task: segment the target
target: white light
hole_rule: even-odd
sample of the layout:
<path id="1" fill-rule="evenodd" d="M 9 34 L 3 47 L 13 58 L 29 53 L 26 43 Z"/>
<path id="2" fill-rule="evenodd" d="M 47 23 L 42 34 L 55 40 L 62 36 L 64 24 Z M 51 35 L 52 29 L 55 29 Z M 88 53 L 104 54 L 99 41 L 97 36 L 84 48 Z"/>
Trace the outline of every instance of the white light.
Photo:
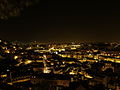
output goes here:
<path id="1" fill-rule="evenodd" d="M 8 68 L 7 71 L 10 71 Z"/>
<path id="2" fill-rule="evenodd" d="M 55 52 L 55 54 L 58 54 L 58 52 Z"/>

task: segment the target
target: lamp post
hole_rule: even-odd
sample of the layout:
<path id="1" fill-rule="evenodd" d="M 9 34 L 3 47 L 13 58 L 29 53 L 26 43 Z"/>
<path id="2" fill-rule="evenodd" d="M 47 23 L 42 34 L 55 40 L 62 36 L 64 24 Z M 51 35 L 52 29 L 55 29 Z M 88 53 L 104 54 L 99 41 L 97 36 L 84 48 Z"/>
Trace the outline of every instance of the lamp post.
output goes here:
<path id="1" fill-rule="evenodd" d="M 7 68 L 7 72 L 9 72 L 10 78 L 11 84 L 12 82 L 12 72 L 8 69 Z"/>

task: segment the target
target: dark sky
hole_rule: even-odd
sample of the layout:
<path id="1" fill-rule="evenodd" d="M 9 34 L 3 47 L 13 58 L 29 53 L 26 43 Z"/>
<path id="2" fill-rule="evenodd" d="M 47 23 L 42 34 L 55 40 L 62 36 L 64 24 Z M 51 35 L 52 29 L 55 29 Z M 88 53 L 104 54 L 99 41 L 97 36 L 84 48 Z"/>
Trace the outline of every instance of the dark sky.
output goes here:
<path id="1" fill-rule="evenodd" d="M 40 3 L 22 11 L 21 16 L 11 18 L 7 20 L 3 21 L 0 22 L 0 37 L 4 39 L 11 40 L 30 41 L 34 40 L 44 42 L 51 42 L 56 41 L 54 42 L 59 42 L 64 41 L 62 42 L 77 41 L 81 41 L 79 42 L 88 41 L 120 41 L 120 5 L 112 2 L 86 2 L 88 1 L 82 2 L 70 1 L 66 2 L 61 0 L 57 0 L 55 1 L 51 0 L 45 1 L 47 0 L 41 0 Z"/>

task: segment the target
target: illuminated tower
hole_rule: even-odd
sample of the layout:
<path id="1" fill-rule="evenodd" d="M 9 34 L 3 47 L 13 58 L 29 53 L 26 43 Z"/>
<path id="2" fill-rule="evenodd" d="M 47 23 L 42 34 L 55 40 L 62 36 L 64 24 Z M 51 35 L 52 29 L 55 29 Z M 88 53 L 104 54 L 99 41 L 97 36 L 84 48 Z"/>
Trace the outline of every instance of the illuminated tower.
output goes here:
<path id="1" fill-rule="evenodd" d="M 49 73 L 49 72 L 46 62 L 47 58 L 46 55 L 43 55 L 43 62 L 44 66 L 43 73 Z"/>

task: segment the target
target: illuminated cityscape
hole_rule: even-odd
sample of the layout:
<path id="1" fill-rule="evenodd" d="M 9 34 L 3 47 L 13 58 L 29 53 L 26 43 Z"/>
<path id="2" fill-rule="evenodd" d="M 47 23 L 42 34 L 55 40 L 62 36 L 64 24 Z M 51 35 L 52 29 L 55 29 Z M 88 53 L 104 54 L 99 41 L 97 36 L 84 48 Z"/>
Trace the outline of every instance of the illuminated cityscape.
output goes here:
<path id="1" fill-rule="evenodd" d="M 120 82 L 119 84 L 120 77 L 119 79 L 120 73 L 120 47 L 119 43 L 66 43 L 56 43 L 52 44 L 46 43 L 32 42 L 28 44 L 29 43 L 25 43 L 6 41 L 1 39 L 0 42 L 0 65 L 1 69 L 0 74 L 0 81 L 1 85 L 3 84 L 2 88 L 4 89 L 5 87 L 17 89 L 34 90 L 38 90 L 37 88 L 44 90 L 59 90 L 68 89 L 70 90 L 76 88 L 76 90 L 81 90 L 78 88 L 82 88 L 82 90 L 96 90 L 97 88 L 101 90 L 105 89 L 106 90 L 110 89 L 113 90 L 119 90 Z"/>
<path id="2" fill-rule="evenodd" d="M 78 1 L 74 0 L 70 1 L 64 0 L 0 0 L 0 90 L 120 90 L 120 28 L 120 4 L 113 1 L 105 1 L 103 2 L 98 0 L 94 1 L 88 0 L 90 1 L 82 0 Z"/>

